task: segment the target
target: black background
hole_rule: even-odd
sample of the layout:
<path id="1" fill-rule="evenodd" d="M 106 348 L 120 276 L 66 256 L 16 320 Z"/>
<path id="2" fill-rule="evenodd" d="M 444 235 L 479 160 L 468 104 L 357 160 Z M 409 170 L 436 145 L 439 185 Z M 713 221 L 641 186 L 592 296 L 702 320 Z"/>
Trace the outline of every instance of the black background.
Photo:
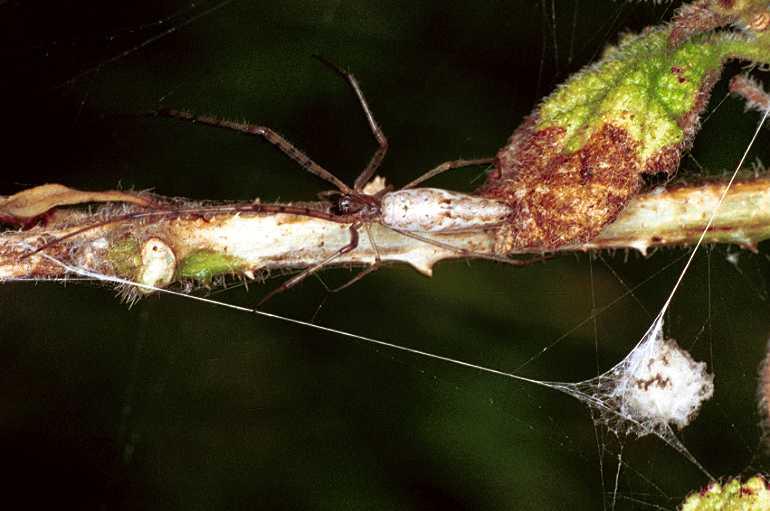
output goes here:
<path id="1" fill-rule="evenodd" d="M 492 509 L 597 509 L 610 502 L 619 445 L 612 434 L 595 433 L 588 410 L 575 400 L 552 391 L 282 323 L 169 296 L 151 296 L 129 310 L 100 285 L 8 283 L 0 289 L 0 462 L 3 467 L 3 498 L 36 506 L 73 504 L 81 508 Z M 327 187 L 263 142 L 236 134 L 137 114 L 165 106 L 268 124 L 349 183 L 363 167 L 375 146 L 352 94 L 340 79 L 310 56 L 322 54 L 356 73 L 392 148 L 381 171 L 396 187 L 443 160 L 492 155 L 543 95 L 596 56 L 623 31 L 635 31 L 669 17 L 673 5 L 601 1 L 509 2 L 234 1 L 186 26 L 179 26 L 215 4 L 173 2 L 1 2 L 2 195 L 49 181 L 86 189 L 134 188 L 199 199 L 310 200 Z M 634 253 L 566 256 L 521 270 L 486 262 L 445 262 L 430 280 L 403 266 L 385 268 L 342 293 L 330 295 L 316 278 L 268 303 L 267 310 L 504 370 L 513 370 L 564 335 L 564 339 L 520 371 L 542 380 L 579 381 L 611 367 L 635 344 L 664 300 L 682 263 L 664 269 L 684 252 L 670 248 L 645 259 Z M 717 394 L 683 436 L 684 443 L 708 469 L 719 476 L 762 470 L 764 457 L 754 400 L 755 376 L 767 335 L 766 256 L 722 247 L 701 253 L 669 315 L 666 331 L 717 371 Z M 624 439 L 617 509 L 671 508 L 706 479 L 695 467 L 657 438 Z M 716 174 L 734 166 L 755 125 L 757 114 L 742 114 L 741 102 L 728 98 L 708 121 L 679 174 L 692 181 L 706 169 Z M 210 296 L 250 306 L 279 278 Z M 470 191 L 481 182 L 480 168 L 442 175 L 433 185 Z M 599 309 L 651 276 L 648 282 L 597 317 L 595 336 L 591 292 Z M 331 285 L 351 277 L 344 268 L 322 274 Z M 137 46 L 175 25 L 179 30 L 141 48 Z M 726 96 L 723 81 L 715 92 L 712 108 Z M 738 265 L 727 262 L 728 253 L 738 254 Z M 770 158 L 762 141 L 757 154 Z"/>

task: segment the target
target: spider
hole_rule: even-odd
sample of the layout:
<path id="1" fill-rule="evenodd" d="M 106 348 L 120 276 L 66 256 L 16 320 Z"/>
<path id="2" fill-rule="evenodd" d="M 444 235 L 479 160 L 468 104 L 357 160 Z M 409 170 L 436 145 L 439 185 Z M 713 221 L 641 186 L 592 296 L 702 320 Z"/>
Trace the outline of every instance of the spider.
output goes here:
<path id="1" fill-rule="evenodd" d="M 317 209 L 290 205 L 253 203 L 247 206 L 215 206 L 192 209 L 158 208 L 146 212 L 132 213 L 80 229 L 45 244 L 24 257 L 39 252 L 61 241 L 102 225 L 146 217 L 172 217 L 229 212 L 283 213 L 317 218 L 341 224 L 349 224 L 349 242 L 321 261 L 305 269 L 264 296 L 258 303 L 257 308 L 277 294 L 292 288 L 337 258 L 356 249 L 359 243 L 361 228 L 365 229 L 372 245 L 377 250 L 369 228 L 373 222 L 408 237 L 453 250 L 462 255 L 490 259 L 514 265 L 525 265 L 540 259 L 518 260 L 500 256 L 474 253 L 424 237 L 417 233 L 454 232 L 495 228 L 506 222 L 512 213 L 511 207 L 494 199 L 433 188 L 417 188 L 421 183 L 451 169 L 492 163 L 495 158 L 461 159 L 444 162 L 413 180 L 398 190 L 385 188 L 375 193 L 366 193 L 365 188 L 379 168 L 388 150 L 388 140 L 373 115 L 356 77 L 323 57 L 315 57 L 344 77 L 355 93 L 378 147 L 351 187 L 311 159 L 285 138 L 269 127 L 220 119 L 213 116 L 197 115 L 182 110 L 166 109 L 155 111 L 150 115 L 174 118 L 262 137 L 306 170 L 332 184 L 336 189 L 320 194 L 327 200 L 325 208 Z M 376 253 L 375 262 L 333 292 L 346 288 L 381 266 L 380 256 Z"/>

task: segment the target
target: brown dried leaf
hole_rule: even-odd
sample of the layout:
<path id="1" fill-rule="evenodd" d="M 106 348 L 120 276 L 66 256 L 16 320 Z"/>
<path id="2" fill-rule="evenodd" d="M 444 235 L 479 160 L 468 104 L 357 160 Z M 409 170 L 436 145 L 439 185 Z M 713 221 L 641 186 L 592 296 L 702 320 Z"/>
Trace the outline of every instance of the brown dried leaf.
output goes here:
<path id="1" fill-rule="evenodd" d="M 112 190 L 100 192 L 91 192 L 72 189 L 60 184 L 45 184 L 19 192 L 11 196 L 0 198 L 0 222 L 10 224 L 27 225 L 56 207 L 94 202 L 126 202 L 145 207 L 152 205 L 152 201 L 148 198 L 137 194 Z"/>

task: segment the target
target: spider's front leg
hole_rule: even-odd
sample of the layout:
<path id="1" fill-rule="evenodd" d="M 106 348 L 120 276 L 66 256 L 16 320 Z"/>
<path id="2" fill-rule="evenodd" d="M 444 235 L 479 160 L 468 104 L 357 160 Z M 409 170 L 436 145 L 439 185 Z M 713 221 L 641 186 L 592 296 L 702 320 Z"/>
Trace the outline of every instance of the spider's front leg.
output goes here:
<path id="1" fill-rule="evenodd" d="M 322 56 L 316 55 L 317 59 L 345 78 L 353 90 L 363 111 L 370 129 L 379 146 L 373 154 L 368 164 L 355 180 L 353 189 L 358 192 L 362 192 L 363 188 L 371 179 L 379 168 L 387 153 L 389 145 L 387 138 L 376 120 L 372 111 L 366 99 L 358 81 L 353 74 L 349 72 Z"/>
<path id="2" fill-rule="evenodd" d="M 315 162 L 281 135 L 270 128 L 263 126 L 242 122 L 231 121 L 207 115 L 195 115 L 189 112 L 171 109 L 164 109 L 155 113 L 159 115 L 179 119 L 191 122 L 235 131 L 249 135 L 259 136 L 263 138 L 301 166 L 301 167 L 332 184 L 342 193 L 352 193 L 351 188 L 327 170 Z"/>

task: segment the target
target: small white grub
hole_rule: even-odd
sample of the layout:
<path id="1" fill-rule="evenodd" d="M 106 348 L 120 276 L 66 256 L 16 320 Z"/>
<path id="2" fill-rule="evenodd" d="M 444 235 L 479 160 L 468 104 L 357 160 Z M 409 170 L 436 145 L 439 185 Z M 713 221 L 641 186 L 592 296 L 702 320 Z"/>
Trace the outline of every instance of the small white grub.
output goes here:
<path id="1" fill-rule="evenodd" d="M 151 238 L 144 243 L 141 250 L 142 265 L 138 277 L 138 282 L 147 286 L 158 287 L 166 287 L 172 280 L 174 276 L 176 264 L 176 260 L 175 255 L 171 248 L 162 240 L 158 238 Z M 153 289 L 142 287 L 137 287 L 139 291 L 146 294 L 153 292 Z"/>

